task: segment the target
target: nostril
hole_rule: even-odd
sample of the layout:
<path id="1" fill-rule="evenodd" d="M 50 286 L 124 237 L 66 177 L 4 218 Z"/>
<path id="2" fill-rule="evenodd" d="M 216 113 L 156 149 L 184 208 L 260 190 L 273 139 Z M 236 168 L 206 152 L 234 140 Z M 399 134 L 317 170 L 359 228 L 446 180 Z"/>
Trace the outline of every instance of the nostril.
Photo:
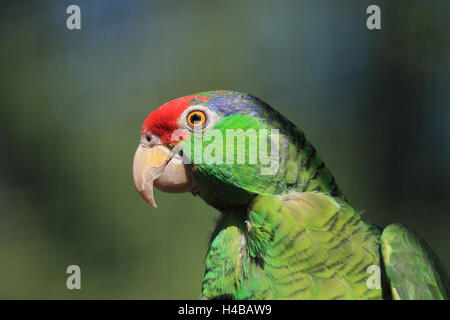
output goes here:
<path id="1" fill-rule="evenodd" d="M 142 134 L 140 142 L 145 145 L 151 147 L 160 144 L 160 139 L 156 136 L 153 135 L 149 133 L 144 133 L 146 134 Z"/>
<path id="2" fill-rule="evenodd" d="M 140 140 L 140 142 L 144 144 L 149 145 L 152 139 L 152 137 L 148 134 L 142 134 Z"/>

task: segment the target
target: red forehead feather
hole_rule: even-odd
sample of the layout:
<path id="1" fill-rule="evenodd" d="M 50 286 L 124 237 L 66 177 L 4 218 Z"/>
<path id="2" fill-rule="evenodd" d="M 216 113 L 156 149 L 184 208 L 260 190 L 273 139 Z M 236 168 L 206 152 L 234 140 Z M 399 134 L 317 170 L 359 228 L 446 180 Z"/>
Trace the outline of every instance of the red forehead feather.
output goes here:
<path id="1" fill-rule="evenodd" d="M 190 95 L 173 100 L 163 105 L 159 108 L 151 113 L 144 122 L 142 128 L 142 133 L 145 133 L 149 131 L 160 138 L 162 143 L 167 143 L 171 141 L 171 136 L 174 130 L 179 129 L 178 123 L 178 119 L 185 109 L 194 104 L 194 95 Z M 192 102 L 189 101 L 193 100 Z"/>

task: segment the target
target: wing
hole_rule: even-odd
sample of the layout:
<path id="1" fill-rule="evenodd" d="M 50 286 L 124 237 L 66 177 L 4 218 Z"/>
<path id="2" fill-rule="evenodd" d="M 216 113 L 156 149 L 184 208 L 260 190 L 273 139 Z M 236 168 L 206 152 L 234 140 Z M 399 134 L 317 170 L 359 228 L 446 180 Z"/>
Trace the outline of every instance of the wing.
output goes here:
<path id="1" fill-rule="evenodd" d="M 364 222 L 348 203 L 342 199 L 315 192 L 296 192 L 283 196 L 257 195 L 246 210 L 234 210 L 223 213 L 213 234 L 205 263 L 206 267 L 202 291 L 202 299 L 382 299 L 382 291 L 380 287 L 369 285 L 370 275 L 368 268 L 376 267 L 380 271 L 379 240 L 380 234 L 378 229 Z"/>
<path id="2" fill-rule="evenodd" d="M 260 261 L 262 272 L 268 280 L 263 285 L 250 283 L 252 287 L 264 288 L 265 293 L 257 292 L 249 298 L 290 299 L 382 299 L 381 288 L 368 286 L 368 267 L 375 266 L 379 269 L 379 233 L 378 229 L 364 222 L 349 204 L 341 199 L 314 192 L 290 193 L 290 194 L 276 198 L 271 196 L 257 196 L 251 204 L 249 212 L 247 248 L 250 256 Z"/>
<path id="3" fill-rule="evenodd" d="M 381 237 L 381 251 L 385 266 L 386 274 L 391 287 L 392 297 L 397 300 L 404 299 L 449 299 L 450 286 L 448 277 L 438 258 L 432 250 L 419 235 L 412 230 L 403 225 L 397 224 L 392 224 L 385 228 Z"/>

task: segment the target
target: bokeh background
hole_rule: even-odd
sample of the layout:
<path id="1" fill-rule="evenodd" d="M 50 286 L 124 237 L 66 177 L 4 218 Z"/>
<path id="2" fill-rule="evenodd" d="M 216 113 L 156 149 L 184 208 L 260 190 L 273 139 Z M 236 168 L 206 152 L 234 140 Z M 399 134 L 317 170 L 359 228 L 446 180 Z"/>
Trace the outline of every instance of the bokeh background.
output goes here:
<path id="1" fill-rule="evenodd" d="M 131 175 L 131 162 L 138 142 L 140 125 L 148 114 L 166 101 L 195 92 L 217 89 L 234 89 L 254 94 L 272 105 L 304 130 L 308 138 L 316 147 L 350 201 L 366 220 L 381 225 L 402 221 L 417 230 L 437 252 L 446 268 L 450 270 L 450 124 L 450 1 L 297 1 L 71 1 L 2 2 L 0 14 L 1 63 L 0 154 L 0 298 L 115 299 L 197 299 L 199 294 L 208 237 L 219 214 L 191 194 L 169 195 L 156 191 L 158 210 L 148 206 L 134 190 Z M 366 9 L 371 3 L 381 6 L 382 30 L 370 31 L 366 28 Z M 82 30 L 71 31 L 66 28 L 66 9 L 72 3 L 81 7 Z M 66 267 L 72 264 L 80 265 L 82 290 L 66 289 Z"/>

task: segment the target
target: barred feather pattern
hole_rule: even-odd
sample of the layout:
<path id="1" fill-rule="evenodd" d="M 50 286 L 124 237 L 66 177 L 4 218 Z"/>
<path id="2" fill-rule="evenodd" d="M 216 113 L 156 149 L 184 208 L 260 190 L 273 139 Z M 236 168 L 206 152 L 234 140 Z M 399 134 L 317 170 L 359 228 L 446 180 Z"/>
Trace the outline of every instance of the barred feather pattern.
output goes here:
<path id="1" fill-rule="evenodd" d="M 345 201 L 315 192 L 299 192 L 286 195 L 279 198 L 268 196 L 258 196 L 252 202 L 248 215 L 227 213 L 219 224 L 218 232 L 214 234 L 210 249 L 206 259 L 206 268 L 202 291 L 202 298 L 227 297 L 237 299 L 382 299 L 381 289 L 370 289 L 367 283 L 369 275 L 367 268 L 372 265 L 379 266 L 379 233 L 378 229 L 362 221 L 359 216 Z"/>

